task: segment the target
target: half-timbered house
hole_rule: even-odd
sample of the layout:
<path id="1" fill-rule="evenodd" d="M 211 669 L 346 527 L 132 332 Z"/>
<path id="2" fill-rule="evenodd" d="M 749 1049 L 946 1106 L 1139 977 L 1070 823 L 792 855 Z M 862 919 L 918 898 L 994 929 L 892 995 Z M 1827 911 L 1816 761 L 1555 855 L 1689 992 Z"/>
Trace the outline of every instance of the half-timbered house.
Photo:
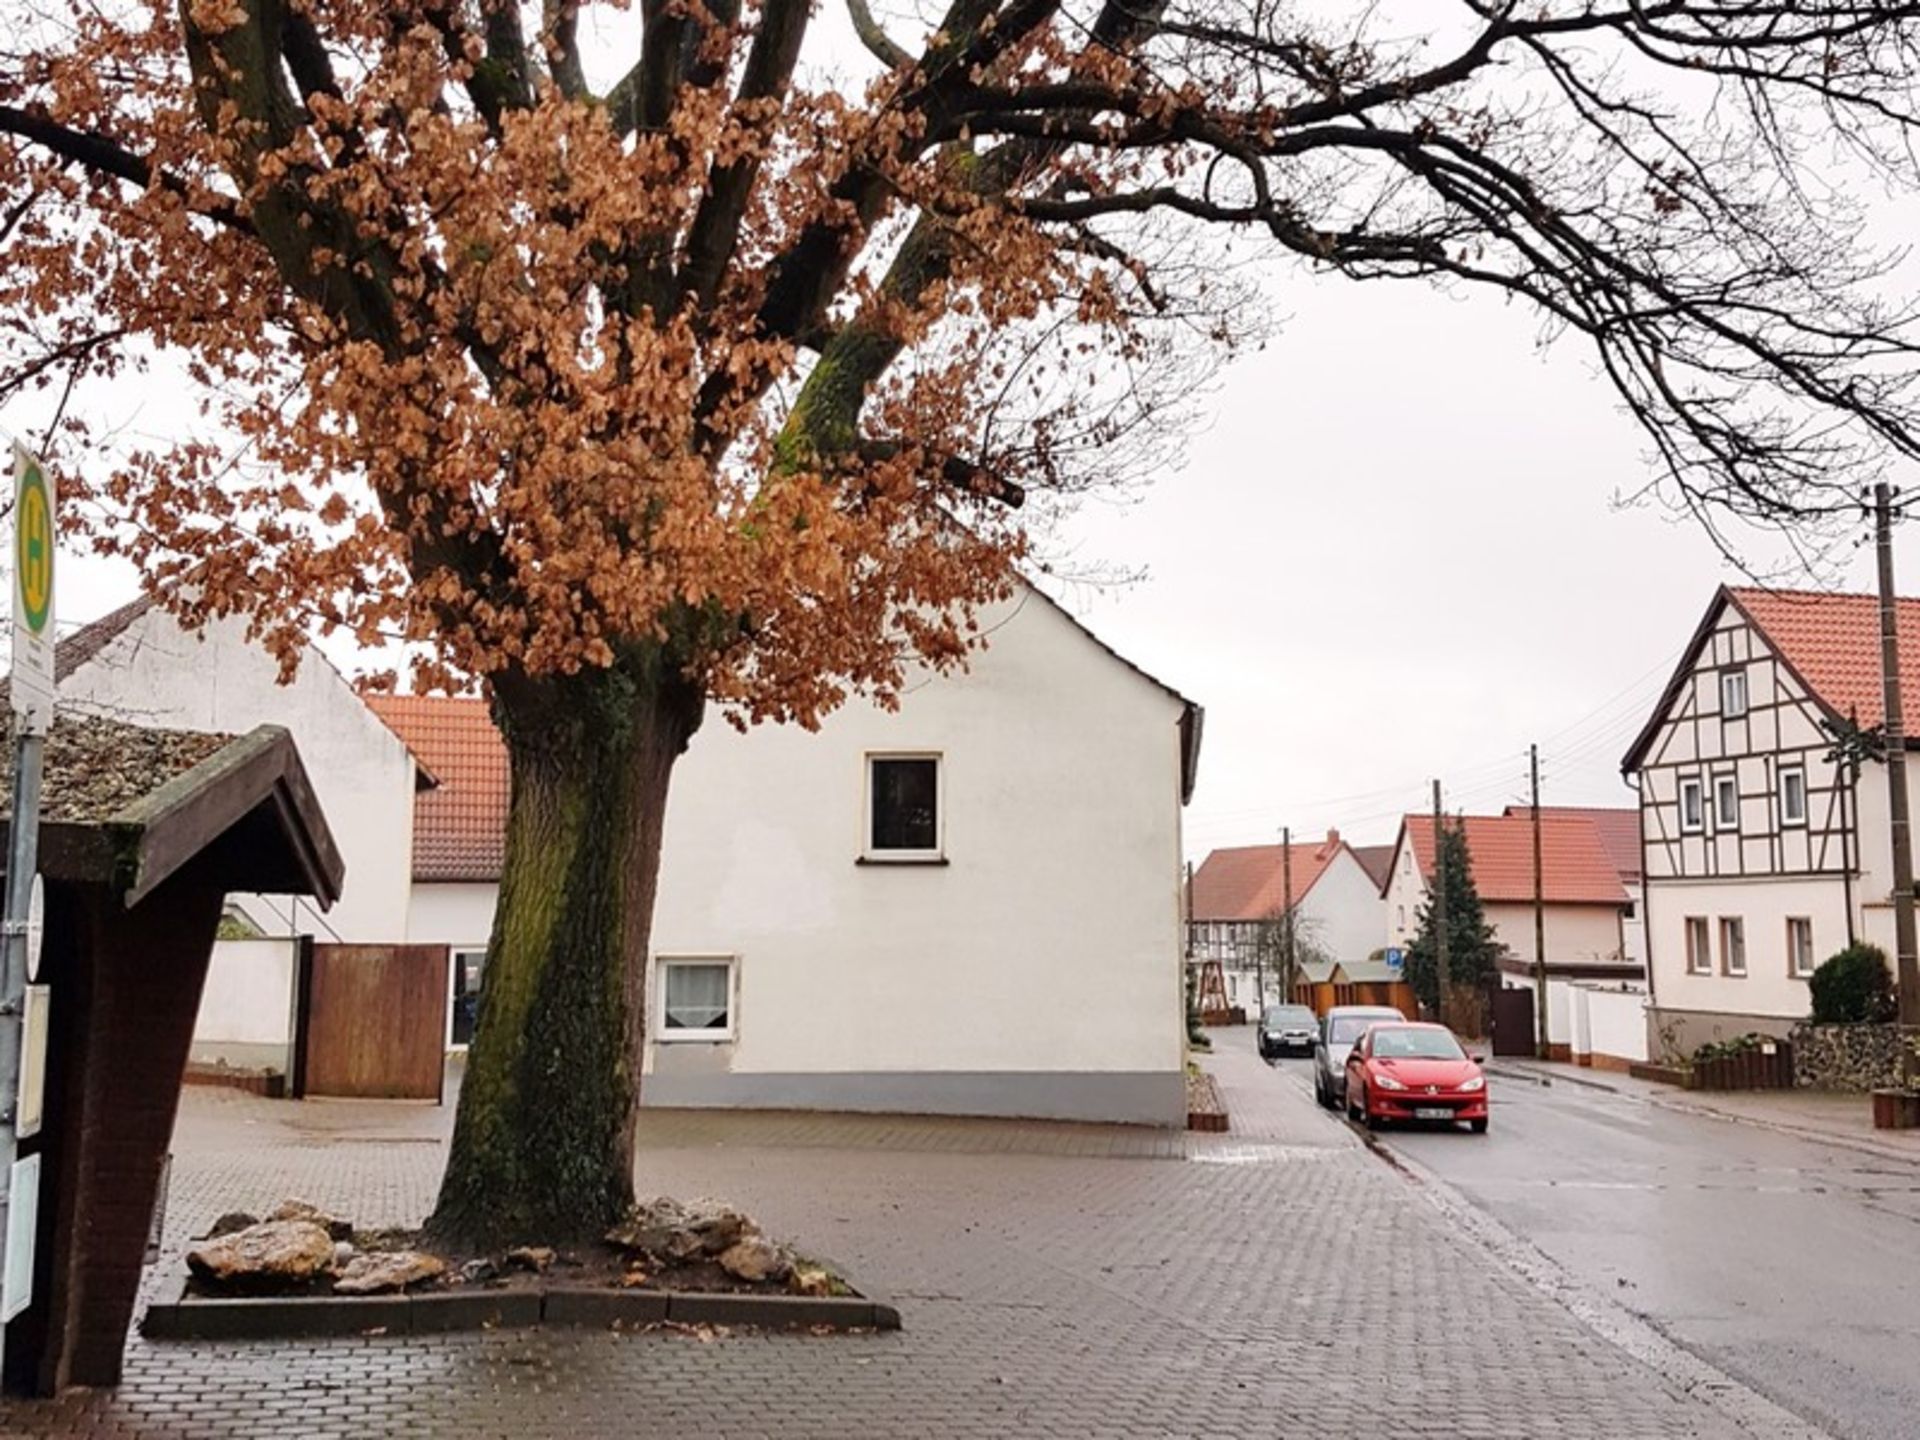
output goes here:
<path id="1" fill-rule="evenodd" d="M 1807 979 L 1822 960 L 1858 938 L 1892 949 L 1889 797 L 1884 766 L 1870 759 L 1856 775 L 1836 757 L 1836 733 L 1850 726 L 1875 727 L 1883 720 L 1878 603 L 1871 595 L 1723 588 L 1715 595 L 1647 723 L 1621 763 L 1640 793 L 1644 881 L 1643 917 L 1653 990 L 1651 1015 L 1656 1050 L 1685 1053 L 1707 1040 L 1753 1031 L 1780 1034 L 1809 1011 Z M 1920 683 L 1920 601 L 1902 599 L 1897 606 L 1905 683 Z"/>

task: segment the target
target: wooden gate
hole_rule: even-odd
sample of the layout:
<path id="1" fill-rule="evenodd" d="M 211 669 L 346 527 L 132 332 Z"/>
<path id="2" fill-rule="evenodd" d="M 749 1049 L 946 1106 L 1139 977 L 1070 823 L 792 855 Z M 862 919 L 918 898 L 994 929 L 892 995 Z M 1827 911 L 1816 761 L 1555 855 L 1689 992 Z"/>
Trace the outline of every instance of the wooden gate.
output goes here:
<path id="1" fill-rule="evenodd" d="M 295 1049 L 294 1095 L 442 1100 L 448 996 L 448 950 L 444 947 L 316 944 L 302 957 L 299 1019 Z"/>
<path id="2" fill-rule="evenodd" d="M 1492 1045 L 1495 1056 L 1529 1057 L 1536 1055 L 1535 1016 L 1535 999 L 1533 990 L 1518 987 L 1490 989 Z"/>

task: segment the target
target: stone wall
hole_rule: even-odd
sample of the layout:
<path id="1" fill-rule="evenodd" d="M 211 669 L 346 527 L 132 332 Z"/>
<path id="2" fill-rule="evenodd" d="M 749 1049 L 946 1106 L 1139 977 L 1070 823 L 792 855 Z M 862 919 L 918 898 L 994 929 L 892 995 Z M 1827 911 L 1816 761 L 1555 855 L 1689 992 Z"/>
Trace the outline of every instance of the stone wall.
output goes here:
<path id="1" fill-rule="evenodd" d="M 1902 1029 L 1896 1024 L 1817 1025 L 1805 1023 L 1795 1026 L 1792 1035 L 1796 1087 L 1859 1092 L 1900 1085 Z M 1920 1030 L 1905 1031 L 1906 1044 L 1920 1057 Z"/>

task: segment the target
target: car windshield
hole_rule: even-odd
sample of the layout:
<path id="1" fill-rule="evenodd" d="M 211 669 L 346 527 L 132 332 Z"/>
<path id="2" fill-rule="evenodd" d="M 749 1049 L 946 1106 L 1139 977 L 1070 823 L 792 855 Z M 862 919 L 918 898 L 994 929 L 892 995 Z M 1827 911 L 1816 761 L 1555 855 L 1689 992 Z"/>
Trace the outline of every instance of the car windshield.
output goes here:
<path id="1" fill-rule="evenodd" d="M 1280 1006 L 1269 1008 L 1266 1013 L 1265 1024 L 1270 1029 L 1285 1026 L 1311 1026 L 1315 1018 L 1311 1010 L 1303 1006 Z"/>
<path id="2" fill-rule="evenodd" d="M 1364 1014 L 1338 1015 L 1332 1017 L 1329 1035 L 1330 1043 L 1350 1044 L 1357 1040 L 1367 1029 L 1384 1021 L 1398 1018 L 1397 1014 Z"/>
<path id="3" fill-rule="evenodd" d="M 1381 1028 L 1373 1036 L 1372 1053 L 1375 1058 L 1409 1058 L 1455 1060 L 1464 1059 L 1464 1053 L 1454 1036 L 1446 1030 Z"/>

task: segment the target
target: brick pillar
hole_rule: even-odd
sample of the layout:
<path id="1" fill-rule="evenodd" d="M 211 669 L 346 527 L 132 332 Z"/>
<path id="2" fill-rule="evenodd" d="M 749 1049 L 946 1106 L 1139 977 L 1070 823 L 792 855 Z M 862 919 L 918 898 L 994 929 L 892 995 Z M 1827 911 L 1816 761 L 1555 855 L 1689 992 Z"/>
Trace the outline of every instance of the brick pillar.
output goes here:
<path id="1" fill-rule="evenodd" d="M 110 1386 L 120 1380 L 123 1348 L 141 1280 L 145 1247 L 162 1165 L 170 1142 L 187 1055 L 223 900 L 199 864 L 190 864 L 131 911 L 106 887 L 49 886 L 44 975 L 52 987 L 47 1120 L 38 1147 L 43 1155 L 35 1303 L 8 1332 L 8 1388 L 47 1395 L 69 1385 Z"/>

